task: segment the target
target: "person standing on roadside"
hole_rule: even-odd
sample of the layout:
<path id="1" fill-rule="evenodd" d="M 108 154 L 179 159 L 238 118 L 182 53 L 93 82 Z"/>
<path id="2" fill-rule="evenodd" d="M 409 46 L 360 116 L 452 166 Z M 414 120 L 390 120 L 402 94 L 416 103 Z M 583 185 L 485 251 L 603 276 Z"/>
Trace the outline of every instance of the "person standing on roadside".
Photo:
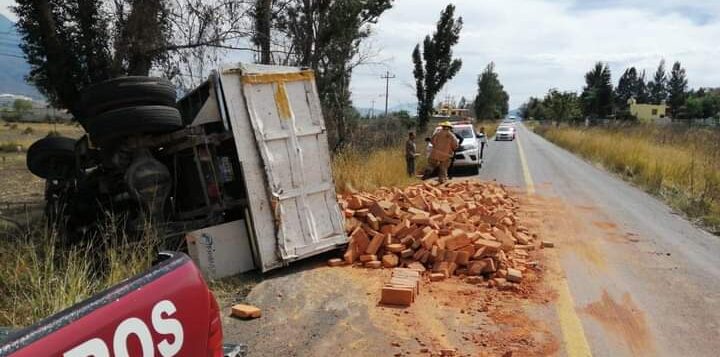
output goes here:
<path id="1" fill-rule="evenodd" d="M 482 163 L 483 158 L 484 148 L 487 144 L 487 138 L 486 136 L 484 127 L 480 127 L 478 133 L 482 136 L 479 138 L 480 144 L 480 159 Z"/>
<path id="2" fill-rule="evenodd" d="M 429 160 L 429 167 L 424 178 L 430 175 L 435 169 L 439 169 L 439 182 L 443 183 L 447 181 L 447 172 L 450 164 L 450 160 L 454 155 L 455 151 L 459 145 L 458 141 L 452 131 L 452 124 L 447 121 L 440 124 L 441 128 L 437 133 L 433 135 L 431 142 L 433 146 Z"/>
<path id="3" fill-rule="evenodd" d="M 415 138 L 415 132 L 409 132 L 405 147 L 405 154 L 407 170 L 408 176 L 413 177 L 415 174 L 415 161 L 417 156 L 419 156 L 416 149 Z"/>

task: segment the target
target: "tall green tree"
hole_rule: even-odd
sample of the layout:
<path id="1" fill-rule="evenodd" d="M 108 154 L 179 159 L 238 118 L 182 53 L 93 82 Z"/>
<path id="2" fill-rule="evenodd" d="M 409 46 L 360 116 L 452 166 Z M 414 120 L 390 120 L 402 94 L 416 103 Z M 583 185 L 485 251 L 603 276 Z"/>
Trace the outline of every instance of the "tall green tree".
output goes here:
<path id="1" fill-rule="evenodd" d="M 649 94 L 648 87 L 646 79 L 646 73 L 644 69 L 641 73 L 640 71 L 638 78 L 636 82 L 634 91 L 638 102 L 647 104 L 649 101 Z"/>
<path id="2" fill-rule="evenodd" d="M 613 113 L 613 87 L 611 81 L 611 73 L 609 67 L 602 62 L 598 62 L 592 70 L 585 75 L 585 80 L 586 84 L 581 95 L 583 114 L 590 117 L 606 117 Z"/>
<path id="3" fill-rule="evenodd" d="M 628 111 L 628 102 L 632 97 L 639 103 L 647 103 L 648 98 L 647 89 L 645 81 L 645 73 L 643 72 L 639 73 L 635 67 L 630 67 L 624 72 L 619 81 L 615 91 L 615 104 L 619 111 Z"/>
<path id="4" fill-rule="evenodd" d="M 668 94 L 667 85 L 667 78 L 665 66 L 665 59 L 661 60 L 655 73 L 652 81 L 647 84 L 648 89 L 650 102 L 653 104 L 660 104 L 667 99 Z"/>
<path id="5" fill-rule="evenodd" d="M 452 47 L 458 43 L 463 23 L 462 17 L 454 18 L 455 8 L 454 4 L 448 4 L 446 8 L 442 11 L 434 33 L 425 37 L 421 50 L 420 44 L 417 44 L 412 53 L 414 68 L 413 74 L 416 82 L 416 94 L 418 101 L 418 123 L 421 130 L 425 129 L 432 113 L 435 98 L 445 84 L 457 74 L 462 65 L 462 60 L 453 58 Z"/>
<path id="6" fill-rule="evenodd" d="M 539 98 L 534 97 L 530 97 L 527 102 L 520 106 L 520 116 L 525 120 L 546 120 L 545 109 L 543 105 L 543 100 Z"/>
<path id="7" fill-rule="evenodd" d="M 558 122 L 569 122 L 581 120 L 581 112 L 580 99 L 575 92 L 561 92 L 556 89 L 550 89 L 543 100 L 542 106 L 544 110 L 544 114 L 548 119 L 557 121 Z"/>
<path id="8" fill-rule="evenodd" d="M 687 99 L 687 88 L 688 82 L 686 76 L 686 70 L 681 66 L 680 62 L 675 62 L 673 65 L 669 81 L 668 82 L 668 89 L 669 95 L 668 104 L 673 118 L 679 118 L 682 114 L 683 107 L 685 106 Z"/>
<path id="9" fill-rule="evenodd" d="M 478 77 L 478 92 L 474 103 L 475 114 L 478 119 L 499 119 L 508 113 L 508 101 L 509 97 L 499 79 L 497 74 L 494 69 L 494 63 L 491 62 Z"/>
<path id="10" fill-rule="evenodd" d="M 638 79 L 637 71 L 635 67 L 627 68 L 620 78 L 617 85 L 615 93 L 615 99 L 616 105 L 619 109 L 624 110 L 628 108 L 628 102 L 631 98 L 635 98 L 637 101 L 637 94 L 635 91 L 636 87 L 636 83 Z"/>
<path id="11" fill-rule="evenodd" d="M 350 122 L 354 116 L 351 103 L 350 82 L 354 68 L 363 62 L 360 51 L 360 45 L 371 33 L 371 25 L 375 23 L 384 12 L 392 7 L 393 0 L 290 0 L 281 4 L 283 9 L 278 16 L 278 27 L 292 44 L 291 59 L 288 63 L 312 68 L 315 72 L 319 95 L 328 123 L 330 147 L 335 151 L 345 145 L 351 130 Z"/>

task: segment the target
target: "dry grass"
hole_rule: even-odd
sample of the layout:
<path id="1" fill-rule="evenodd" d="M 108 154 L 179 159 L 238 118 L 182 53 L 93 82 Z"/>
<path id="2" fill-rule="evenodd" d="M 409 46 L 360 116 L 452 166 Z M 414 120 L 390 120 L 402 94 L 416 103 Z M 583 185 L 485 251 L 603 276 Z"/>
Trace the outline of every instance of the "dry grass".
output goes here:
<path id="1" fill-rule="evenodd" d="M 716 131 L 697 129 L 660 128 L 652 126 L 637 126 L 639 127 L 613 129 L 603 128 L 584 129 L 564 127 L 559 128 L 547 127 L 538 127 L 536 131 L 558 145 L 577 153 L 587 159 L 601 164 L 609 170 L 621 175 L 626 179 L 663 198 L 673 207 L 683 211 L 690 217 L 699 219 L 713 231 L 720 232 L 720 133 Z"/>
<path id="2" fill-rule="evenodd" d="M 346 149 L 333 157 L 332 168 L 337 192 L 346 192 L 358 190 L 365 191 L 371 191 L 383 186 L 388 187 L 396 186 L 401 187 L 417 182 L 417 178 L 409 177 L 406 172 L 406 165 L 404 155 L 404 147 L 383 148 L 366 154 L 350 149 Z M 424 159 L 420 157 L 418 161 L 418 168 L 422 167 Z M 418 144 L 418 152 L 423 152 L 421 144 Z"/>
<path id="3" fill-rule="evenodd" d="M 51 132 L 55 132 L 67 137 L 78 138 L 83 134 L 83 129 L 75 124 L 60 124 L 38 123 L 25 123 L 21 122 L 7 123 L 0 121 L 0 152 L 15 152 L 18 146 L 24 151 L 34 142 L 39 139 L 46 136 Z"/>
<path id="4" fill-rule="evenodd" d="M 0 299 L 0 326 L 24 327 L 62 310 L 149 268 L 157 252 L 158 236 L 151 230 L 140 238 L 131 239 L 117 229 L 119 225 L 113 220 L 108 220 L 101 230 L 101 237 L 87 242 L 71 245 L 61 240 L 56 232 L 39 222 L 28 226 L 26 230 L 5 230 L 0 236 Z"/>
<path id="5" fill-rule="evenodd" d="M 56 132 L 63 136 L 75 138 L 80 137 L 83 133 L 82 128 L 75 125 L 39 123 L 4 123 L 0 120 L 0 183 L 0 204 L 11 202 L 41 201 L 43 199 L 44 181 L 30 173 L 26 168 L 25 159 L 25 152 L 32 143 L 41 138 L 46 136 L 51 132 Z"/>

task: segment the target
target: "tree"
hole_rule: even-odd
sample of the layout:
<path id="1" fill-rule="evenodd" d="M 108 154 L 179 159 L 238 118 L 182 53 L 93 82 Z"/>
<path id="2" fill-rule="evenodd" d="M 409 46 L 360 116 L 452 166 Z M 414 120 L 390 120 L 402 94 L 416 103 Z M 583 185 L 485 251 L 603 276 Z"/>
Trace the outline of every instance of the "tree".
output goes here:
<path id="1" fill-rule="evenodd" d="M 22 99 L 15 99 L 13 103 L 13 108 L 16 113 L 16 114 L 21 115 L 20 116 L 29 112 L 32 108 L 32 102 L 28 100 Z"/>
<path id="2" fill-rule="evenodd" d="M 635 66 L 631 68 L 627 69 L 620 78 L 615 93 L 616 106 L 621 110 L 627 110 L 628 106 L 628 101 L 632 98 L 638 99 L 638 93 L 636 93 L 637 83 L 639 80 Z"/>
<path id="3" fill-rule="evenodd" d="M 452 47 L 458 43 L 459 37 L 463 22 L 462 17 L 454 18 L 455 6 L 449 3 L 441 13 L 435 31 L 432 36 L 426 36 L 423 42 L 422 54 L 418 43 L 414 49 L 412 55 L 414 66 L 413 74 L 416 82 L 416 94 L 418 101 L 418 123 L 421 130 L 425 129 L 432 113 L 435 97 L 445 84 L 457 74 L 463 64 L 461 60 L 452 58 Z"/>
<path id="4" fill-rule="evenodd" d="M 255 9 L 253 15 L 255 19 L 255 31 L 252 39 L 254 44 L 260 48 L 260 64 L 272 64 L 271 41 L 272 17 L 272 12 L 273 0 L 255 0 Z"/>
<path id="5" fill-rule="evenodd" d="M 580 100 L 575 92 L 561 92 L 556 89 L 551 89 L 548 92 L 543 101 L 542 106 L 544 109 L 544 113 L 548 119 L 554 120 L 558 122 L 565 122 L 574 121 L 580 119 L 581 115 Z"/>
<path id="6" fill-rule="evenodd" d="M 508 96 L 498 78 L 498 74 L 494 70 L 494 63 L 490 62 L 485 69 L 482 74 L 478 76 L 478 93 L 474 103 L 475 114 L 478 119 L 499 119 L 508 113 Z"/>
<path id="7" fill-rule="evenodd" d="M 682 68 L 680 62 L 675 62 L 673 66 L 668 84 L 669 99 L 668 103 L 672 117 L 675 118 L 679 118 L 687 100 L 687 86 L 688 82 L 686 76 L 686 72 L 684 68 Z"/>
<path id="8" fill-rule="evenodd" d="M 611 73 L 609 67 L 602 62 L 598 62 L 592 70 L 585 75 L 586 84 L 581 95 L 583 115 L 593 117 L 606 117 L 613 113 L 613 87 L 611 81 Z"/>
<path id="9" fill-rule="evenodd" d="M 660 62 L 654 76 L 653 80 L 649 82 L 647 86 L 649 94 L 649 98 L 652 104 L 660 104 L 667 99 L 667 80 L 665 68 L 665 62 L 663 58 Z"/>
<path id="10" fill-rule="evenodd" d="M 182 75 L 187 74 L 191 79 L 203 70 L 203 63 L 213 58 L 213 49 L 229 46 L 228 41 L 243 34 L 241 18 L 244 14 L 243 0 L 179 0 L 172 2 L 157 0 L 78 0 L 69 1 L 48 0 L 17 0 L 13 9 L 18 17 L 18 28 L 23 38 L 21 47 L 32 68 L 27 78 L 45 95 L 54 106 L 69 109 L 76 117 L 81 114 L 76 106 L 81 89 L 90 84 L 120 75 L 147 75 L 152 71 L 161 72 L 167 76 L 176 78 L 178 84 L 186 83 Z"/>
<path id="11" fill-rule="evenodd" d="M 685 114 L 688 119 L 701 118 L 705 118 L 703 109 L 704 99 L 701 97 L 697 97 L 693 96 L 688 98 L 686 102 L 686 107 Z"/>
<path id="12" fill-rule="evenodd" d="M 649 103 L 649 97 L 648 86 L 646 82 L 646 74 L 644 70 L 639 74 L 636 83 L 635 81 L 634 93 L 638 102 L 645 104 Z"/>
<path id="13" fill-rule="evenodd" d="M 345 144 L 350 132 L 349 119 L 353 117 L 349 86 L 353 69 L 367 60 L 360 48 L 361 42 L 371 34 L 371 25 L 375 23 L 384 12 L 392 7 L 392 0 L 288 0 L 282 4 L 283 8 L 277 16 L 277 28 L 286 38 L 290 44 L 288 64 L 310 67 L 315 71 L 318 90 L 325 116 L 328 120 L 329 141 L 332 149 L 337 150 Z"/>
<path id="14" fill-rule="evenodd" d="M 639 103 L 647 103 L 648 97 L 647 86 L 645 82 L 645 71 L 639 73 L 634 66 L 625 71 L 619 80 L 618 85 L 615 91 L 615 100 L 617 108 L 621 110 L 628 110 L 628 100 L 634 98 Z"/>
<path id="15" fill-rule="evenodd" d="M 521 118 L 529 120 L 545 120 L 545 109 L 543 106 L 543 102 L 541 99 L 534 97 L 530 97 L 527 102 L 521 105 L 520 110 L 520 114 Z"/>
<path id="16" fill-rule="evenodd" d="M 466 109 L 467 104 L 467 100 L 463 95 L 458 103 L 458 108 L 462 109 Z"/>

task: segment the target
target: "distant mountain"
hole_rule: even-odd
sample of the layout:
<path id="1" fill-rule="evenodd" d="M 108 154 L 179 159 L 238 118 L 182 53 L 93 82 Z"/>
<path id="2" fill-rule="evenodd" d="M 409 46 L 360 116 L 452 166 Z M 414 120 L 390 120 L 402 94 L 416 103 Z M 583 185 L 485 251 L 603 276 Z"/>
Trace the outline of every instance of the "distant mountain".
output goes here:
<path id="1" fill-rule="evenodd" d="M 397 104 L 388 108 L 388 113 L 395 113 L 403 110 L 408 112 L 411 116 L 415 116 L 417 112 L 417 103 L 404 103 L 402 104 Z M 384 105 L 381 107 L 372 108 L 366 107 L 354 107 L 362 116 L 380 116 L 384 115 Z"/>
<path id="2" fill-rule="evenodd" d="M 413 102 L 409 103 L 405 103 L 397 104 L 389 108 L 390 113 L 391 112 L 406 111 L 412 116 L 418 115 L 417 114 L 417 102 Z"/>
<path id="3" fill-rule="evenodd" d="M 42 95 L 32 86 L 25 81 L 24 77 L 30 72 L 30 65 L 25 61 L 23 53 L 19 46 L 21 39 L 15 28 L 14 23 L 0 13 L 0 94 L 6 93 L 27 96 L 36 99 L 44 99 Z"/>

